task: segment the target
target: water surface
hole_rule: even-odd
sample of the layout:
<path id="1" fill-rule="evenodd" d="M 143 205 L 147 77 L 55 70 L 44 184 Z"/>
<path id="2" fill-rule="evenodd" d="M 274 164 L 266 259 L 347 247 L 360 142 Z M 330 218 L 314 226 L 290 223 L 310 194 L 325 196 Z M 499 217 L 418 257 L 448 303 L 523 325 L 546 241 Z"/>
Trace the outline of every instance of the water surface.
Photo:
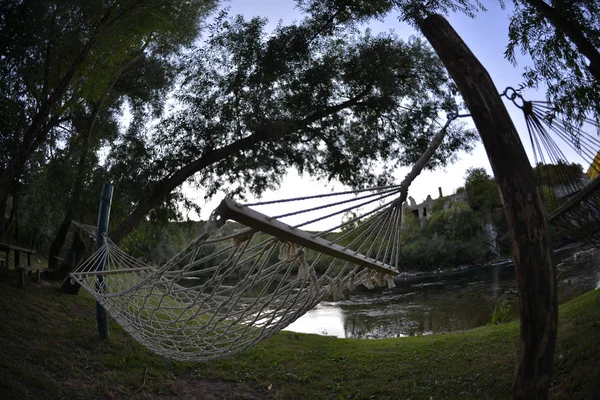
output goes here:
<path id="1" fill-rule="evenodd" d="M 500 296 L 505 294 L 511 304 L 511 312 L 515 317 L 518 313 L 514 266 L 507 265 L 467 271 L 449 276 L 438 276 L 416 283 L 405 283 L 393 289 L 385 289 L 363 290 L 347 295 L 344 300 L 336 302 L 323 302 L 285 329 L 291 331 L 327 335 L 339 337 L 372 338 L 394 337 L 435 333 L 470 329 L 487 324 L 490 320 L 491 312 Z M 559 303 L 564 302 L 589 290 L 600 288 L 600 251 L 580 251 L 564 256 L 558 265 L 558 273 Z"/>

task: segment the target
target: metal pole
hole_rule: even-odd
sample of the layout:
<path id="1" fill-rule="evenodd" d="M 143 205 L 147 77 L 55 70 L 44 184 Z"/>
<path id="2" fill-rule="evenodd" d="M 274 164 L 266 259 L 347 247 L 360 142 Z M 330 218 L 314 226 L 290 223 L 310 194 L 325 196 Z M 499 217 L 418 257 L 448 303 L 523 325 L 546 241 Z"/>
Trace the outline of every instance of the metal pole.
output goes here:
<path id="1" fill-rule="evenodd" d="M 96 249 L 98 249 L 105 245 L 108 227 L 113 190 L 113 186 L 109 184 L 103 184 L 102 192 L 100 201 L 96 237 Z M 105 308 L 98 302 L 96 302 L 96 316 L 99 334 L 101 339 L 108 339 L 108 334 L 109 336 L 107 314 Z M 96 283 L 97 290 L 102 293 L 106 293 L 106 283 L 103 275 L 98 275 Z M 102 260 L 98 266 L 97 270 L 100 271 L 104 270 L 105 266 L 105 260 Z"/>

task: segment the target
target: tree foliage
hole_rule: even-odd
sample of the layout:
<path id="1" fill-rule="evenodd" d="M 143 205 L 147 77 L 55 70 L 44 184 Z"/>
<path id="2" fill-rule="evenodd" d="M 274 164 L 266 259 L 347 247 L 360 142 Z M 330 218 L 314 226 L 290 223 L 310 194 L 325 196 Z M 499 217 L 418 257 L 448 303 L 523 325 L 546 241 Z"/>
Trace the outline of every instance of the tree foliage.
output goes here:
<path id="1" fill-rule="evenodd" d="M 477 12 L 486 10 L 482 1 L 476 0 L 436 0 L 423 2 L 419 0 L 378 0 L 374 1 L 356 0 L 297 0 L 297 4 L 301 9 L 322 21 L 328 21 L 333 26 L 333 22 L 353 24 L 375 18 L 382 18 L 392 12 L 399 12 L 399 18 L 412 24 L 416 24 L 429 15 L 435 13 L 447 14 L 452 12 L 464 14 L 473 17 Z"/>
<path id="2" fill-rule="evenodd" d="M 477 213 L 464 202 L 449 201 L 444 205 L 437 205 L 428 219 L 421 222 L 410 213 L 404 214 L 401 238 L 401 264 L 403 268 L 414 271 L 427 271 L 440 269 L 453 268 L 463 265 L 473 265 L 485 260 L 488 243 L 483 234 Z"/>
<path id="3" fill-rule="evenodd" d="M 35 0 L 17 1 L 3 0 L 1 4 L 0 31 L 0 123 L 2 146 L 13 151 L 2 153 L 0 176 L 0 214 L 4 215 L 8 197 L 25 174 L 37 152 L 42 152 L 42 163 L 45 155 L 65 148 L 82 130 L 77 127 L 77 114 L 92 114 L 92 110 L 115 84 L 115 80 L 140 58 L 159 60 L 165 62 L 170 54 L 184 44 L 188 44 L 197 36 L 200 19 L 215 3 L 211 0 L 176 2 L 157 0 L 143 2 L 133 1 L 43 1 Z M 5 221 L 1 218 L 0 229 Z"/>
<path id="4" fill-rule="evenodd" d="M 538 163 L 533 169 L 535 175 L 537 180 L 540 185 L 554 187 L 564 185 L 570 185 L 576 183 L 580 183 L 584 174 L 583 167 L 577 163 L 573 163 L 569 164 L 559 160 L 558 164 L 548 164 Z"/>
<path id="5" fill-rule="evenodd" d="M 569 34 L 569 30 L 574 30 L 597 54 L 600 47 L 600 4 L 594 0 L 555 0 L 550 3 L 526 0 L 514 0 L 515 6 L 509 28 L 509 42 L 505 56 L 516 65 L 516 51 L 520 48 L 521 52 L 529 54 L 533 61 L 533 66 L 527 67 L 523 75 L 527 86 L 537 88 L 541 83 L 547 85 L 547 96 L 556 106 L 558 110 L 575 119 L 582 119 L 590 112 L 598 119 L 600 115 L 600 65 L 590 65 L 590 59 L 582 53 L 582 49 Z M 541 12 L 541 7 L 535 3 L 540 3 L 554 13 L 560 24 L 557 24 Z M 590 67 L 597 68 L 596 77 Z"/>
<path id="6" fill-rule="evenodd" d="M 470 207 L 481 214 L 489 223 L 493 210 L 502 206 L 499 195 L 498 189 L 494 178 L 490 176 L 484 168 L 468 168 L 465 180 L 465 189 L 467 193 Z"/>
<path id="7" fill-rule="evenodd" d="M 429 47 L 416 37 L 404 42 L 392 34 L 376 35 L 349 31 L 333 36 L 323 35 L 313 20 L 290 26 L 278 26 L 271 34 L 264 31 L 266 20 L 230 17 L 223 13 L 211 26 L 205 42 L 192 49 L 185 61 L 186 68 L 176 98 L 182 107 L 169 115 L 154 129 L 147 144 L 152 150 L 145 159 L 137 159 L 148 169 L 142 172 L 152 179 L 146 185 L 151 193 L 113 233 L 113 239 L 119 239 L 176 188 L 190 177 L 211 196 L 220 189 L 239 196 L 249 192 L 256 194 L 277 187 L 289 167 L 323 179 L 335 179 L 352 186 L 387 183 L 399 161 L 421 150 L 418 145 L 409 146 L 410 142 L 428 143 L 440 111 L 455 109 L 455 98 L 446 74 Z M 455 151 L 471 148 L 475 135 L 461 127 L 455 127 L 438 159 L 439 163 L 447 162 Z M 384 173 L 375 173 L 376 167 L 381 165 Z"/>
<path id="8" fill-rule="evenodd" d="M 0 128 L 2 145 L 9 150 L 0 156 L 0 235 L 5 234 L 4 223 L 8 222 L 18 240 L 17 226 L 29 228 L 26 235 L 39 250 L 46 250 L 52 240 L 50 259 L 58 255 L 72 218 L 94 224 L 100 183 L 110 180 L 101 166 L 104 152 L 117 138 L 122 107 L 127 102 L 134 113 L 161 109 L 176 72 L 173 55 L 198 35 L 201 19 L 216 4 L 213 0 L 192 1 L 179 4 L 160 0 L 145 2 L 129 1 L 109 2 L 29 1 L 2 1 L 0 24 Z M 10 214 L 18 217 L 4 221 L 5 205 L 11 204 Z"/>

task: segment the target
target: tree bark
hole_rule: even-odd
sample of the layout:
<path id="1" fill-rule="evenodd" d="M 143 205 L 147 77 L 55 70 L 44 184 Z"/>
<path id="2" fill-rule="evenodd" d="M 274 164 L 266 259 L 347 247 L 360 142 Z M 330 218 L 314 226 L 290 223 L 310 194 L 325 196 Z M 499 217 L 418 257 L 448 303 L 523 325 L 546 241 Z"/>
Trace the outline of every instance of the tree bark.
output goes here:
<path id="1" fill-rule="evenodd" d="M 600 84 L 600 54 L 593 44 L 588 41 L 579 25 L 576 21 L 571 20 L 566 16 L 562 14 L 555 8 L 551 6 L 542 0 L 524 0 L 533 7 L 543 16 L 558 30 L 563 32 L 575 45 L 580 53 L 587 57 L 590 62 L 589 69 L 594 77 Z"/>
<path id="2" fill-rule="evenodd" d="M 136 227 L 138 223 L 172 191 L 187 180 L 191 176 L 205 168 L 222 160 L 240 151 L 248 149 L 257 144 L 285 136 L 311 124 L 329 115 L 334 114 L 344 109 L 361 104 L 360 100 L 366 96 L 371 89 L 367 89 L 352 99 L 324 109 L 309 116 L 303 120 L 292 122 L 279 127 L 275 125 L 253 133 L 248 136 L 215 150 L 205 152 L 203 156 L 184 166 L 158 183 L 149 198 L 139 203 L 131 214 L 126 217 L 109 235 L 111 240 L 115 243 L 119 243 L 124 237 Z"/>
<path id="3" fill-rule="evenodd" d="M 517 132 L 490 76 L 450 24 L 441 15 L 431 15 L 421 23 L 420 28 L 439 56 L 457 85 L 471 113 L 484 145 L 498 185 L 508 224 L 517 280 L 521 328 L 520 333 L 520 346 L 513 386 L 513 397 L 520 399 L 547 398 L 553 366 L 557 327 L 557 313 L 556 280 L 552 249 L 546 214 L 539 189 L 534 178 L 533 172 Z"/>
<path id="4" fill-rule="evenodd" d="M 48 258 L 48 270 L 55 270 L 58 266 L 58 258 L 62 248 L 66 239 L 71 223 L 77 212 L 82 191 L 83 191 L 83 182 L 85 175 L 85 170 L 91 134 L 99 111 L 99 107 L 96 107 L 87 128 L 77 167 L 77 172 L 73 183 L 72 194 L 67 205 L 67 212 L 50 246 Z"/>

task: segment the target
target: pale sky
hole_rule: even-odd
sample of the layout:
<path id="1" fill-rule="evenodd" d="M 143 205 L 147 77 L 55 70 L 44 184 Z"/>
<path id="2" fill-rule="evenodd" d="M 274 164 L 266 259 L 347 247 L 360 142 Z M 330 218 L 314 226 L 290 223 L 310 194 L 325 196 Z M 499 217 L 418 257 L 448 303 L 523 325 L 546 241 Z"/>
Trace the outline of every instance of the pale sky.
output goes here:
<path id="1" fill-rule="evenodd" d="M 451 24 L 487 69 L 500 93 L 508 86 L 517 87 L 522 81 L 522 72 L 531 61 L 525 56 L 519 57 L 519 65 L 516 67 L 503 57 L 508 39 L 508 28 L 511 4 L 507 4 L 507 9 L 502 10 L 496 0 L 484 0 L 488 12 L 479 14 L 474 20 L 461 14 L 450 15 L 448 20 Z M 480 142 L 471 154 L 461 153 L 457 162 L 445 168 L 431 172 L 425 171 L 412 183 L 409 193 L 419 204 L 430 194 L 433 198 L 438 198 L 438 187 L 442 188 L 444 195 L 454 193 L 457 188 L 463 185 L 467 169 L 471 167 L 482 167 L 492 174 L 489 162 L 482 144 Z M 280 19 L 285 25 L 303 19 L 293 0 L 228 0 L 222 6 L 229 6 L 231 15 L 242 14 L 247 18 L 259 16 L 269 19 L 268 30 L 276 26 Z M 345 189 L 340 184 L 319 182 L 307 176 L 300 177 L 295 170 L 291 170 L 278 191 L 265 193 L 261 200 L 267 200 L 316 194 Z M 392 14 L 382 22 L 374 21 L 368 25 L 375 32 L 388 31 L 392 30 L 399 36 L 405 39 L 412 35 L 420 35 L 413 28 L 406 24 L 398 21 L 397 15 Z M 520 134 L 531 160 L 531 151 L 528 145 L 527 133 L 521 111 L 508 101 L 504 101 Z M 218 194 L 211 202 L 203 206 L 202 219 L 206 219 L 210 213 L 219 203 L 223 196 Z M 533 100 L 543 100 L 545 96 L 544 92 L 524 91 L 524 97 Z M 410 169 L 402 167 L 396 175 L 398 184 Z M 195 190 L 193 195 L 199 203 L 203 204 L 202 194 Z M 275 215 L 280 210 L 274 209 L 270 215 Z M 185 193 L 193 194 L 189 186 Z M 462 120 L 472 124 L 470 119 Z"/>

